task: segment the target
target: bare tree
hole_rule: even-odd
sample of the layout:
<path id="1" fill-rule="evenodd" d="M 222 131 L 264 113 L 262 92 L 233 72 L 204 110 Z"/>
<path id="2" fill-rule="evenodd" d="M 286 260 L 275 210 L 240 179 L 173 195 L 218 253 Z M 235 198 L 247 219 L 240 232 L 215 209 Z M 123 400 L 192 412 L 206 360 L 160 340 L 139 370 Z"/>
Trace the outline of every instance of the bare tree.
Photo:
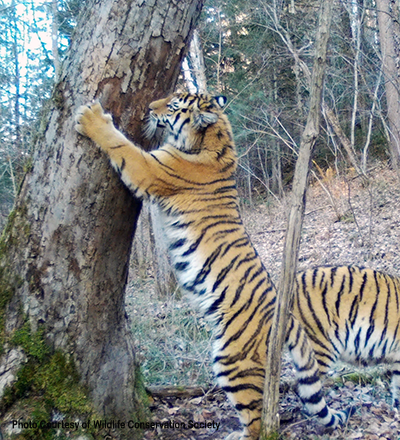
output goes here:
<path id="1" fill-rule="evenodd" d="M 129 2 L 122 0 L 91 2 L 80 19 L 70 53 L 63 66 L 47 117 L 42 124 L 43 130 L 39 136 L 31 171 L 26 175 L 1 242 L 0 281 L 2 291 L 0 329 L 3 349 L 0 361 L 0 381 L 2 385 L 10 384 L 26 355 L 21 347 L 9 342 L 12 335 L 27 321 L 33 333 L 41 326 L 50 347 L 72 355 L 83 384 L 87 386 L 96 408 L 100 414 L 122 418 L 133 415 L 140 404 L 137 392 L 137 378 L 133 342 L 124 314 L 124 290 L 127 277 L 130 248 L 140 207 L 109 166 L 107 159 L 88 141 L 78 137 L 73 127 L 75 108 L 89 100 L 99 99 L 105 108 L 115 116 L 115 123 L 137 142 L 142 142 L 141 125 L 149 102 L 171 92 L 175 86 L 190 37 L 202 6 L 202 0 L 175 1 Z"/>
<path id="2" fill-rule="evenodd" d="M 299 154 L 296 165 L 292 191 L 292 200 L 288 220 L 288 226 L 285 239 L 283 258 L 283 264 L 279 280 L 278 293 L 267 356 L 263 405 L 262 430 L 261 438 L 277 431 L 279 427 L 278 409 L 279 395 L 279 386 L 281 367 L 281 354 L 286 334 L 287 324 L 297 264 L 300 242 L 301 231 L 305 206 L 305 199 L 311 154 L 319 132 L 321 114 L 322 92 L 326 66 L 327 47 L 332 16 L 332 0 L 324 0 L 321 4 L 319 15 L 319 22 L 315 45 L 314 62 L 311 80 L 311 85 L 309 111 L 305 128 L 301 138 Z"/>

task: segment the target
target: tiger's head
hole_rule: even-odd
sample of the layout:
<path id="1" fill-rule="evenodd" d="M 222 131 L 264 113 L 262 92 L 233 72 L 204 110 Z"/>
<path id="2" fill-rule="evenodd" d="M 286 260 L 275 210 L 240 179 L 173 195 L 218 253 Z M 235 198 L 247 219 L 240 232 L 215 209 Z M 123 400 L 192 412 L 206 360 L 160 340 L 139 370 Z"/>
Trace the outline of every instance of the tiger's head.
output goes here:
<path id="1" fill-rule="evenodd" d="M 230 124 L 223 111 L 226 102 L 226 98 L 222 96 L 213 97 L 203 94 L 176 93 L 166 98 L 155 101 L 149 105 L 150 111 L 147 123 L 145 129 L 145 135 L 149 140 L 156 136 L 156 132 L 162 128 L 165 132 L 165 141 L 182 151 L 193 154 L 198 153 L 204 148 L 210 145 L 211 137 L 217 137 L 219 143 L 223 142 L 225 144 L 230 143 L 233 149 L 233 142 Z M 218 148 L 218 145 L 214 145 L 214 149 Z"/>

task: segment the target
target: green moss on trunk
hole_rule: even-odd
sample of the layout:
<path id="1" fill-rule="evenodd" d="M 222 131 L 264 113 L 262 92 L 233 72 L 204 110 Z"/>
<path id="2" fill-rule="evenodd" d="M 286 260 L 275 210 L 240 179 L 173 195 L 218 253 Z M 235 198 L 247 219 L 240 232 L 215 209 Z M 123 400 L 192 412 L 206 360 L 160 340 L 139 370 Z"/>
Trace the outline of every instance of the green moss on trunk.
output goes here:
<path id="1" fill-rule="evenodd" d="M 13 411 L 17 408 L 23 408 L 24 420 L 30 422 L 29 426 L 19 434 L 18 438 L 26 440 L 31 439 L 49 440 L 55 438 L 56 429 L 51 427 L 52 417 L 55 412 L 61 413 L 65 420 L 80 420 L 78 431 L 64 438 L 72 438 L 79 433 L 89 435 L 95 439 L 104 438 L 104 428 L 95 428 L 94 420 L 105 420 L 95 410 L 89 398 L 89 391 L 80 382 L 80 378 L 72 359 L 60 350 L 52 351 L 45 341 L 43 326 L 33 333 L 28 320 L 14 334 L 9 341 L 10 345 L 22 348 L 27 356 L 27 361 L 18 371 L 16 380 L 13 385 L 7 388 L 0 403 L 0 411 L 3 416 L 6 411 Z M 148 406 L 149 400 L 139 366 L 135 369 L 134 390 L 137 396 L 138 407 L 136 413 L 132 414 L 131 421 L 144 424 L 148 421 L 150 416 Z M 142 439 L 142 432 L 137 429 L 118 432 L 117 438 L 124 439 Z M 83 428 L 85 422 L 92 421 L 87 428 Z"/>
<path id="2" fill-rule="evenodd" d="M 5 331 L 6 312 L 7 306 L 13 297 L 16 290 L 23 284 L 23 279 L 19 276 L 12 263 L 12 251 L 17 247 L 26 244 L 30 231 L 30 225 L 27 219 L 27 210 L 26 205 L 14 209 L 9 215 L 7 223 L 0 238 L 0 356 L 3 352 L 5 339 L 4 329 Z"/>

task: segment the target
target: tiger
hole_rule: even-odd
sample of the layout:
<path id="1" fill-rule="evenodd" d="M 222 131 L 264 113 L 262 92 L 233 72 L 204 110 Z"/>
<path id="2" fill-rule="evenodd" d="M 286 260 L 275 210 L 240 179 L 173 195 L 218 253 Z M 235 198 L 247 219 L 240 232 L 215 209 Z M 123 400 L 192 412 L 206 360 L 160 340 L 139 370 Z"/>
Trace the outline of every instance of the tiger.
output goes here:
<path id="1" fill-rule="evenodd" d="M 134 196 L 147 200 L 157 205 L 174 271 L 180 286 L 213 326 L 212 360 L 213 370 L 219 385 L 225 392 L 237 412 L 242 425 L 242 431 L 230 433 L 226 440 L 257 440 L 260 434 L 264 379 L 269 337 L 276 299 L 276 289 L 249 238 L 241 219 L 235 176 L 237 165 L 237 155 L 230 123 L 224 111 L 227 101 L 225 97 L 202 94 L 176 93 L 165 98 L 152 102 L 144 132 L 149 139 L 157 137 L 160 130 L 164 131 L 163 141 L 157 149 L 147 152 L 127 139 L 113 124 L 111 115 L 105 114 L 99 102 L 79 107 L 75 127 L 79 133 L 92 139 L 108 156 L 111 164 Z M 327 427 L 336 427 L 347 422 L 351 410 L 336 411 L 327 406 L 322 390 L 318 367 L 309 338 L 292 313 L 289 318 L 286 339 L 288 349 L 297 372 L 298 391 L 307 411 Z"/>
<path id="2" fill-rule="evenodd" d="M 294 291 L 293 313 L 303 326 L 312 345 L 321 375 L 325 375 L 336 360 L 341 360 L 358 365 L 365 366 L 384 362 L 390 364 L 392 376 L 391 385 L 393 407 L 400 408 L 400 278 L 367 268 L 352 266 L 341 266 L 337 267 L 318 267 L 297 273 Z"/>

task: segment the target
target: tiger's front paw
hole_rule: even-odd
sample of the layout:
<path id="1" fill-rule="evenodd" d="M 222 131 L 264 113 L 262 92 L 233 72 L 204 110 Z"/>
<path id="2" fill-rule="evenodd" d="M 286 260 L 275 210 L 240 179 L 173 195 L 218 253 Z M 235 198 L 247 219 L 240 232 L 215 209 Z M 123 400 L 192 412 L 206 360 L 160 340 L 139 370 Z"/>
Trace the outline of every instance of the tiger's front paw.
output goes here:
<path id="1" fill-rule="evenodd" d="M 96 103 L 80 106 L 78 109 L 75 119 L 75 127 L 76 131 L 82 135 L 86 136 L 96 141 L 96 137 L 100 135 L 104 134 L 104 131 L 113 130 L 114 128 L 111 115 L 105 114 L 99 102 L 94 102 Z"/>

